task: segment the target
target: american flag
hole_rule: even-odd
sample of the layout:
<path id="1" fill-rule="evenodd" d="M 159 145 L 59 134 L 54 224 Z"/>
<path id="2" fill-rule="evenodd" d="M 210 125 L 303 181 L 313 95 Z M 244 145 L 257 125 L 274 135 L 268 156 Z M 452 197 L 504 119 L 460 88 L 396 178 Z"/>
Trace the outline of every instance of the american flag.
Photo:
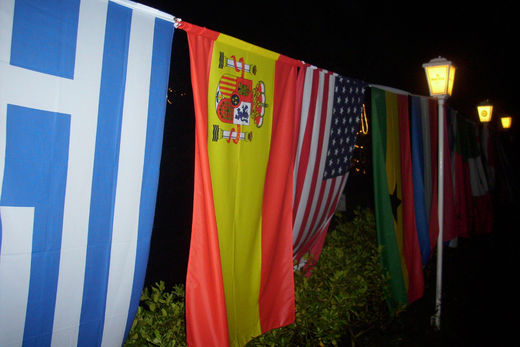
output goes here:
<path id="1" fill-rule="evenodd" d="M 316 259 L 321 251 L 321 246 L 329 224 L 347 180 L 350 162 L 356 139 L 356 134 L 358 130 L 366 86 L 362 81 L 344 77 L 328 71 L 311 66 L 306 66 L 305 71 L 300 126 L 294 172 L 293 255 L 296 260 L 300 260 L 305 253 L 310 252 Z"/>

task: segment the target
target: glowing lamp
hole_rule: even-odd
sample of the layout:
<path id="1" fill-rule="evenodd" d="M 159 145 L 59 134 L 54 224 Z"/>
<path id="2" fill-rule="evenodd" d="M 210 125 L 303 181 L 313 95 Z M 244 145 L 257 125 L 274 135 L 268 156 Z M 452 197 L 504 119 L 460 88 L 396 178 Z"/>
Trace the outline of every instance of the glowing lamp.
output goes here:
<path id="1" fill-rule="evenodd" d="M 477 108 L 478 113 L 479 117 L 481 123 L 486 123 L 490 122 L 492 115 L 493 109 L 493 105 L 492 105 L 486 100 L 478 105 Z"/>
<path id="2" fill-rule="evenodd" d="M 501 123 L 503 128 L 506 129 L 510 128 L 511 126 L 512 121 L 512 117 L 508 116 L 505 116 L 501 117 Z"/>
<path id="3" fill-rule="evenodd" d="M 428 83 L 430 95 L 438 97 L 444 97 L 451 96 L 454 82 L 455 72 L 455 68 L 451 62 L 441 57 L 433 59 L 429 62 L 422 65 L 425 71 Z"/>

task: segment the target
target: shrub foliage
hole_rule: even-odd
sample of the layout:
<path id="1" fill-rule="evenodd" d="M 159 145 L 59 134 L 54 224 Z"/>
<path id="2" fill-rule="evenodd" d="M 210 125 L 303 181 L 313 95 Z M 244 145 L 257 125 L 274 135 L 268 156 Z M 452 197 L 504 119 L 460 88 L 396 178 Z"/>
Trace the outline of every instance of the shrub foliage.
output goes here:
<path id="1" fill-rule="evenodd" d="M 140 299 L 140 305 L 124 346 L 163 346 L 167 347 L 180 346 L 186 346 L 184 293 L 184 286 L 180 285 L 174 286 L 170 292 L 165 291 L 165 285 L 162 281 L 149 288 L 145 288 Z"/>
<path id="2" fill-rule="evenodd" d="M 319 346 L 354 345 L 362 340 L 364 335 L 373 328 L 383 325 L 389 318 L 385 302 L 385 286 L 386 280 L 380 265 L 380 250 L 377 245 L 374 215 L 369 209 L 356 208 L 350 221 L 344 214 L 335 214 L 320 257 L 313 267 L 309 266 L 295 272 L 295 294 L 296 314 L 294 323 L 268 332 L 250 341 L 248 346 Z M 184 286 L 175 286 L 171 292 L 166 292 L 164 283 L 160 282 L 150 289 L 144 289 L 136 317 L 126 342 L 126 346 L 185 346 Z M 313 264 L 313 259 L 307 259 L 307 264 Z"/>

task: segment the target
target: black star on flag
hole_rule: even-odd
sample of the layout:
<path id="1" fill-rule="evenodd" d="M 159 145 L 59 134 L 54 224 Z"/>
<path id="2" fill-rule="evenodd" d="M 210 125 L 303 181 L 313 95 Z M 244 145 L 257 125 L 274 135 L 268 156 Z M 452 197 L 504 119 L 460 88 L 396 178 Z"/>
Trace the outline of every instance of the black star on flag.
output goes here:
<path id="1" fill-rule="evenodd" d="M 323 178 L 326 179 L 335 177 L 346 174 L 349 170 L 350 162 L 356 141 L 356 135 L 359 129 L 361 113 L 366 89 L 366 84 L 361 81 L 336 75 L 333 105 L 328 147 L 327 152 L 324 174 Z"/>
<path id="2" fill-rule="evenodd" d="M 397 217 L 397 212 L 398 208 L 401 203 L 401 199 L 399 199 L 397 192 L 397 184 L 396 184 L 393 192 L 390 196 L 390 199 L 393 217 L 394 217 L 394 220 L 397 224 L 398 215 Z"/>

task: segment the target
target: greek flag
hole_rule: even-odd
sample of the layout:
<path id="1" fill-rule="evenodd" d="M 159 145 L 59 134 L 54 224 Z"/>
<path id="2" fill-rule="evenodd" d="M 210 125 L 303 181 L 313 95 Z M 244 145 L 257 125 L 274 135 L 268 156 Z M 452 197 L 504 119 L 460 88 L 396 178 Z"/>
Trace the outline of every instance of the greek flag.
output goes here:
<path id="1" fill-rule="evenodd" d="M 0 346 L 121 346 L 134 318 L 144 281 L 154 214 L 174 24 L 173 17 L 142 5 L 125 0 L 0 0 Z"/>

